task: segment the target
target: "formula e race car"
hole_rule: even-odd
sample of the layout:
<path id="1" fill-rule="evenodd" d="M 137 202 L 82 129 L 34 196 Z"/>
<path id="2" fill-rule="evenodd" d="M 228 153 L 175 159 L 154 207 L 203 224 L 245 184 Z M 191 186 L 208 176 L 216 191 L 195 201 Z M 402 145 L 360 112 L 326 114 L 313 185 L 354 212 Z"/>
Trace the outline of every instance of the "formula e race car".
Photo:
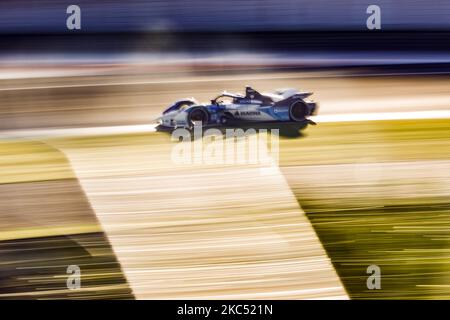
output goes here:
<path id="1" fill-rule="evenodd" d="M 210 104 L 200 104 L 194 98 L 178 100 L 163 112 L 162 116 L 157 119 L 160 126 L 168 128 L 185 128 L 190 129 L 196 126 L 215 126 L 220 125 L 225 126 L 238 123 L 263 122 L 292 122 L 313 123 L 308 117 L 317 113 L 317 106 L 315 102 L 307 99 L 313 93 L 309 92 L 301 92 L 295 89 L 281 89 L 277 90 L 273 93 L 260 93 L 252 88 L 247 86 L 245 91 L 245 95 L 224 92 L 212 100 Z"/>

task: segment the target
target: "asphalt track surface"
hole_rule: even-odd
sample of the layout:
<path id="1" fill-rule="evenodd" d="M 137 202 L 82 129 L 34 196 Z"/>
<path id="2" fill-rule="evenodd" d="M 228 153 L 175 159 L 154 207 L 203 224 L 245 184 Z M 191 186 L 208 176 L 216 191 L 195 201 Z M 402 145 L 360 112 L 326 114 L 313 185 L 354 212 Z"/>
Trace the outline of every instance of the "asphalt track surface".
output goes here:
<path id="1" fill-rule="evenodd" d="M 31 83 L 14 85 L 2 92 L 2 118 L 8 120 L 3 137 L 9 139 L 18 137 L 44 141 L 65 154 L 111 247 L 134 296 L 140 298 L 348 298 L 346 293 L 311 225 L 291 191 L 292 181 L 288 184 L 276 165 L 209 166 L 205 171 L 203 164 L 174 166 L 170 159 L 171 145 L 158 139 L 133 141 L 126 138 L 127 134 L 142 133 L 158 136 L 146 119 L 153 119 L 172 99 L 191 95 L 194 90 L 201 99 L 215 94 L 217 87 L 238 92 L 252 77 L 235 78 L 219 77 L 189 78 L 165 83 L 144 81 L 118 82 L 108 77 L 100 79 L 79 79 L 85 86 L 60 83 L 53 86 Z M 360 120 L 411 118 L 447 118 L 449 97 L 447 76 L 360 78 L 331 76 L 309 77 L 302 74 L 270 74 L 253 77 L 252 86 L 266 90 L 277 87 L 301 87 L 305 84 L 313 91 L 321 106 L 319 111 L 323 121 L 346 121 L 355 116 Z M 100 134 L 107 137 L 92 142 L 59 138 L 91 136 Z M 56 124 L 72 127 L 59 129 L 23 129 L 29 127 L 48 127 Z M 24 197 L 10 188 L 11 198 L 18 197 L 17 202 L 22 202 Z M 58 214 L 50 215 L 41 221 L 53 221 Z"/>

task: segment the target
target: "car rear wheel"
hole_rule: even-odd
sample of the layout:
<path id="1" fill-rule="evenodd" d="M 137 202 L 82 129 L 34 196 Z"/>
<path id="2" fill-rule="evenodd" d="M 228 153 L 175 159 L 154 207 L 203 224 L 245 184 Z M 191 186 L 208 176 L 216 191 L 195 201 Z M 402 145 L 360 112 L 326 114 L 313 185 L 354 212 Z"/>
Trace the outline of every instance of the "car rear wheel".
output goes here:
<path id="1" fill-rule="evenodd" d="M 308 108 L 306 104 L 302 101 L 296 101 L 290 106 L 289 110 L 290 120 L 298 122 L 305 121 L 308 114 Z"/>
<path id="2" fill-rule="evenodd" d="M 189 123 L 192 126 L 199 126 L 197 125 L 205 126 L 208 122 L 209 118 L 209 114 L 208 113 L 205 109 L 201 108 L 193 108 L 195 109 L 191 110 L 188 117 Z"/>

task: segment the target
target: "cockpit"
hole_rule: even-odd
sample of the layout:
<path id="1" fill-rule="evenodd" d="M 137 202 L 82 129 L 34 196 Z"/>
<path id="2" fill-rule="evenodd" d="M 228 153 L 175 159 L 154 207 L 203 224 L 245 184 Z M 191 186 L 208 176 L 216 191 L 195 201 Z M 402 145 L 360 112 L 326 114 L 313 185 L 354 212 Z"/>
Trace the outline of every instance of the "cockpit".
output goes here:
<path id="1" fill-rule="evenodd" d="M 237 103 L 237 99 L 242 98 L 243 98 L 243 96 L 236 94 L 226 93 L 226 92 L 222 94 L 211 100 L 211 104 L 216 105 L 226 105 L 230 104 Z"/>

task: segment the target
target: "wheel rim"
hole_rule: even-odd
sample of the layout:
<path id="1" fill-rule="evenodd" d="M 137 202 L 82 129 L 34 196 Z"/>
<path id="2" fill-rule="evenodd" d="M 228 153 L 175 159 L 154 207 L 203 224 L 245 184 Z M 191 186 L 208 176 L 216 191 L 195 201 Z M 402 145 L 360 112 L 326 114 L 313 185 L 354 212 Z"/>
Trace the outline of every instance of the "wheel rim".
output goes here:
<path id="1" fill-rule="evenodd" d="M 190 114 L 190 120 L 193 125 L 198 125 L 202 124 L 205 125 L 208 119 L 207 113 L 200 109 L 194 109 Z"/>
<path id="2" fill-rule="evenodd" d="M 304 120 L 307 114 L 307 110 L 306 106 L 303 103 L 299 102 L 295 102 L 291 107 L 291 116 L 293 120 L 299 121 Z"/>

